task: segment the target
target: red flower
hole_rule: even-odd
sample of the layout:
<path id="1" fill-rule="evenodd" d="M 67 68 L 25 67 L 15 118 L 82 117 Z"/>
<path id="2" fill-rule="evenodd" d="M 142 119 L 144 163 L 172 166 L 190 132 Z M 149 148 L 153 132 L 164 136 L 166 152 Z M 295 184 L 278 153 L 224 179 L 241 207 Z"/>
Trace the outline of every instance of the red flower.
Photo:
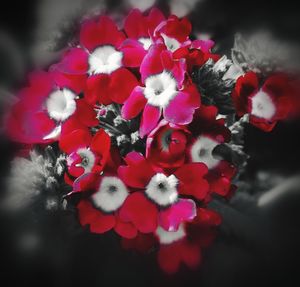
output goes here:
<path id="1" fill-rule="evenodd" d="M 79 220 L 82 226 L 89 225 L 91 233 L 104 233 L 112 229 L 113 229 L 121 236 L 125 238 L 133 238 L 137 235 L 137 231 L 133 224 L 122 221 L 119 215 L 119 210 L 128 196 L 130 191 L 128 189 L 120 178 L 113 174 L 106 174 L 102 176 L 97 174 L 90 173 L 83 175 L 74 182 L 74 192 L 80 192 L 83 194 L 83 198 L 77 206 L 79 218 Z"/>
<path id="2" fill-rule="evenodd" d="M 124 29 L 129 39 L 124 42 L 124 48 L 129 50 L 132 46 L 134 49 L 139 48 L 139 53 L 136 53 L 136 57 L 132 57 L 136 62 L 136 64 L 140 65 L 143 59 L 147 53 L 150 47 L 154 41 L 153 36 L 154 38 L 154 30 L 161 22 L 165 20 L 165 18 L 161 11 L 155 8 L 150 10 L 149 15 L 144 16 L 139 9 L 134 9 L 130 12 L 125 21 L 124 25 Z"/>
<path id="3" fill-rule="evenodd" d="M 127 99 L 134 87 L 138 85 L 137 79 L 126 67 L 135 67 L 139 66 L 138 58 L 144 55 L 144 51 L 141 47 L 130 42 L 125 44 L 126 37 L 124 33 L 120 31 L 112 20 L 106 16 L 102 16 L 97 20 L 89 20 L 83 23 L 80 34 L 80 42 L 82 47 L 78 48 L 74 48 L 67 52 L 60 64 L 56 65 L 56 69 L 72 75 L 88 74 L 86 85 L 85 94 L 87 101 L 93 104 L 97 102 L 104 104 L 109 104 L 113 102 L 118 103 L 122 103 Z"/>
<path id="4" fill-rule="evenodd" d="M 191 44 L 191 40 L 189 38 L 192 28 L 190 21 L 186 18 L 179 19 L 176 15 L 171 15 L 167 20 L 160 23 L 155 30 L 154 33 L 156 40 L 163 43 L 169 51 L 174 52 L 181 48 L 189 46 Z"/>
<path id="5" fill-rule="evenodd" d="M 214 106 L 206 106 L 202 105 L 201 108 L 196 111 L 193 121 L 189 126 L 189 129 L 193 137 L 189 142 L 187 146 L 187 156 L 190 162 L 202 162 L 208 167 L 209 171 L 205 177 L 208 181 L 210 185 L 210 193 L 214 192 L 224 196 L 230 192 L 231 186 L 231 180 L 235 174 L 236 170 L 234 166 L 226 161 L 225 161 L 218 158 L 212 153 L 217 146 L 230 140 L 231 134 L 224 124 L 224 119 L 216 119 L 217 115 L 217 108 Z"/>
<path id="6" fill-rule="evenodd" d="M 25 143 L 48 143 L 57 140 L 62 132 L 69 127 L 75 128 L 84 128 L 94 126 L 98 124 L 98 120 L 96 118 L 96 114 L 92 107 L 86 103 L 84 99 L 80 99 L 77 95 L 78 91 L 78 86 L 71 81 L 65 81 L 65 77 L 58 73 L 35 72 L 30 75 L 29 80 L 30 86 L 22 90 L 19 96 L 19 101 L 13 106 L 7 121 L 7 125 L 8 133 L 14 140 Z"/>
<path id="7" fill-rule="evenodd" d="M 146 87 L 136 87 L 132 92 L 129 98 L 125 103 L 122 109 L 122 114 L 125 119 L 130 119 L 137 116 L 143 109 L 143 114 L 140 129 L 140 135 L 143 137 L 155 128 L 162 114 L 165 120 L 171 123 L 180 125 L 189 124 L 192 120 L 194 111 L 200 106 L 200 97 L 196 87 L 192 84 L 186 85 L 185 81 L 185 64 L 184 60 L 174 61 L 170 52 L 164 49 L 163 45 L 153 45 L 150 49 L 143 61 L 140 68 L 142 81 Z"/>
<path id="8" fill-rule="evenodd" d="M 173 273 L 177 272 L 182 264 L 183 264 L 193 269 L 197 268 L 201 262 L 202 258 L 202 249 L 208 247 L 212 242 L 215 236 L 215 227 L 221 224 L 221 219 L 219 214 L 211 210 L 202 208 L 198 208 L 197 213 L 197 217 L 190 223 L 181 226 L 177 232 L 167 232 L 162 229 L 158 229 L 156 233 L 158 239 L 160 243 L 160 247 L 158 253 L 158 262 L 161 269 L 167 273 Z"/>
<path id="9" fill-rule="evenodd" d="M 110 138 L 108 134 L 103 130 L 99 130 L 93 137 L 90 132 L 86 130 L 74 130 L 72 132 L 62 136 L 59 142 L 60 149 L 69 155 L 67 157 L 68 174 L 65 175 L 65 179 L 68 183 L 72 183 L 74 179 L 80 176 L 85 173 L 100 173 L 103 169 L 107 161 L 109 155 L 110 149 Z"/>
<path id="10" fill-rule="evenodd" d="M 146 145 L 146 157 L 156 165 L 160 166 L 164 168 L 177 168 L 182 165 L 185 161 L 186 146 L 190 133 L 185 126 L 179 126 L 169 123 L 164 120 L 162 120 L 154 130 L 148 135 Z"/>
<path id="11" fill-rule="evenodd" d="M 250 123 L 255 126 L 265 131 L 271 131 L 279 120 L 285 119 L 288 115 L 291 107 L 290 104 L 290 100 L 288 96 L 289 89 L 286 77 L 279 75 L 270 76 L 261 86 L 258 77 L 254 72 L 248 72 L 237 80 L 236 86 L 232 94 L 233 99 L 235 104 L 238 116 L 246 114 L 250 114 Z"/>
<path id="12" fill-rule="evenodd" d="M 123 220 L 127 222 L 132 222 L 140 232 L 147 233 L 155 231 L 158 225 L 162 226 L 165 230 L 177 230 L 181 222 L 193 220 L 195 213 L 195 204 L 192 200 L 180 198 L 179 194 L 191 195 L 199 199 L 204 198 L 208 190 L 208 184 L 202 177 L 207 171 L 206 167 L 201 164 L 192 164 L 184 165 L 170 175 L 165 173 L 163 170 L 154 168 L 140 153 L 132 152 L 127 155 L 125 159 L 127 166 L 120 166 L 118 170 L 119 177 L 129 186 L 137 190 L 141 190 L 144 192 L 137 192 L 128 197 L 120 211 L 120 215 Z"/>

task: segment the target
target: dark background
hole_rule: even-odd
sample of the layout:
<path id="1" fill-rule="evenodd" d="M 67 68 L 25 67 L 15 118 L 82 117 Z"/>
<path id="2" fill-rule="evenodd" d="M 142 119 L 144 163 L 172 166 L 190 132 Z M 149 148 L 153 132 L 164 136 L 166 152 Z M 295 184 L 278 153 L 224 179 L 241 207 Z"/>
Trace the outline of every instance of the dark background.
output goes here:
<path id="1" fill-rule="evenodd" d="M 0 215 L 0 275 L 3 286 L 13 286 L 19 284 L 23 286 L 140 286 L 229 286 L 273 286 L 277 284 L 284 286 L 299 284 L 300 226 L 299 218 L 300 200 L 299 186 L 295 186 L 295 193 L 287 190 L 287 194 L 266 208 L 262 209 L 256 207 L 256 197 L 276 184 L 271 180 L 279 177 L 279 183 L 299 173 L 300 147 L 299 131 L 300 121 L 294 120 L 289 122 L 281 123 L 270 133 L 265 133 L 251 127 L 247 128 L 245 137 L 247 153 L 251 156 L 246 172 L 242 177 L 244 184 L 230 202 L 218 202 L 211 205 L 223 214 L 224 220 L 215 243 L 205 252 L 202 266 L 196 272 L 184 268 L 175 276 L 164 275 L 157 266 L 154 253 L 145 256 L 122 250 L 118 237 L 113 234 L 98 236 L 81 230 L 72 214 L 67 212 L 51 213 L 41 212 L 37 214 L 29 210 L 9 216 L 4 214 Z M 253 0 L 249 1 L 219 0 L 203 0 L 190 16 L 194 26 L 201 30 L 211 32 L 218 44 L 220 53 L 229 53 L 235 32 L 268 27 L 277 38 L 300 43 L 300 12 L 296 1 L 288 0 L 278 2 Z M 14 60 L 4 38 L 0 38 L 0 88 L 13 92 L 25 83 L 25 75 L 34 65 L 31 55 L 33 47 L 37 42 L 35 34 L 37 28 L 42 25 L 36 18 L 36 6 L 39 1 L 18 1 L 13 0 L 3 2 L 0 13 L 0 33 L 5 33 L 21 53 L 22 63 L 18 68 L 19 61 Z M 1 158 L 1 184 L 0 197 L 4 193 L 3 180 L 8 172 L 9 164 L 15 149 L 1 134 L 0 150 Z M 262 171 L 268 174 L 267 179 L 259 180 L 258 172 Z M 33 234 L 38 234 L 36 244 L 30 244 Z M 109 1 L 112 8 L 119 6 L 118 1 Z M 161 0 L 161 6 L 167 7 Z"/>

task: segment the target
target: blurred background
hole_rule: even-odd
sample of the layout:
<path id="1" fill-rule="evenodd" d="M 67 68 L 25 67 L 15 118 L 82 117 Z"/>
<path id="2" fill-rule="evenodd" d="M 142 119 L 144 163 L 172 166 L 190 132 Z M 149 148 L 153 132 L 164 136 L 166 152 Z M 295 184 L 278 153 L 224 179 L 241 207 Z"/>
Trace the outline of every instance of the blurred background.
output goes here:
<path id="1" fill-rule="evenodd" d="M 240 179 L 237 192 L 229 202 L 215 200 L 210 206 L 222 214 L 224 220 L 214 244 L 204 252 L 202 265 L 196 270 L 182 269 L 178 274 L 171 276 L 163 274 L 157 266 L 154 254 L 142 255 L 122 250 L 117 236 L 111 233 L 104 236 L 98 236 L 81 229 L 72 212 L 55 210 L 55 198 L 47 208 L 38 205 L 33 208 L 23 208 L 10 213 L 0 211 L 0 269 L 1 279 L 8 287 L 19 283 L 23 286 L 114 286 L 118 285 L 131 286 L 273 286 L 277 284 L 284 286 L 300 284 L 298 272 L 300 251 L 300 164 L 300 120 L 291 120 L 280 124 L 270 133 L 265 133 L 253 127 L 248 127 L 245 132 L 245 151 L 250 157 L 248 164 Z M 16 1 L 12 0 L 3 2 L 0 12 L 0 108 L 1 114 L 17 90 L 26 83 L 26 73 L 35 68 L 45 68 L 59 57 L 66 46 L 74 40 L 79 22 L 83 17 L 105 11 L 117 19 L 133 5 L 138 5 L 142 9 L 150 5 L 149 1 L 85 0 L 38 0 Z M 217 43 L 216 52 L 230 56 L 236 33 L 253 33 L 263 30 L 269 32 L 273 38 L 296 49 L 300 44 L 300 11 L 296 1 L 288 0 L 283 1 L 191 0 L 155 1 L 166 12 L 170 11 L 180 16 L 188 15 L 198 36 L 211 36 Z M 6 196 L 6 179 L 10 172 L 11 162 L 18 147 L 7 140 L 1 129 L 0 154 L 0 200 Z M 297 66 L 300 58 L 290 53 L 291 61 Z"/>

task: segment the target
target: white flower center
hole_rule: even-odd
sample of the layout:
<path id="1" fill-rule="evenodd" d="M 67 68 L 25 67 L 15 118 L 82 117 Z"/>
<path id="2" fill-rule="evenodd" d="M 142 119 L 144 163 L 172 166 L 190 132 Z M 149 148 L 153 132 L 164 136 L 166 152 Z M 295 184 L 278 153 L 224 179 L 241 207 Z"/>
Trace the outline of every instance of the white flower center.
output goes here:
<path id="1" fill-rule="evenodd" d="M 148 103 L 154 106 L 165 108 L 169 103 L 176 95 L 178 91 L 177 90 L 177 85 L 176 81 L 172 76 L 171 74 L 165 71 L 162 72 L 162 73 L 148 77 L 145 81 L 145 87 L 144 94 L 147 99 L 148 99 Z"/>
<path id="2" fill-rule="evenodd" d="M 152 44 L 152 40 L 149 38 L 139 38 L 138 41 L 139 42 L 142 44 L 145 50 L 148 50 Z"/>
<path id="3" fill-rule="evenodd" d="M 76 100 L 75 102 L 76 95 L 71 91 L 67 89 L 62 89 L 64 90 L 57 90 L 52 92 L 49 96 L 46 101 L 46 106 L 49 116 L 53 119 L 57 121 L 63 121 L 70 117 L 75 111 L 76 109 Z"/>
<path id="4" fill-rule="evenodd" d="M 177 241 L 178 241 L 186 236 L 186 232 L 185 231 L 184 226 L 181 222 L 177 231 L 167 231 L 162 228 L 163 227 L 158 226 L 157 230 L 155 232 L 161 244 L 171 244 Z"/>
<path id="5" fill-rule="evenodd" d="M 251 114 L 258 117 L 266 119 L 271 119 L 274 115 L 276 111 L 276 107 L 272 100 L 272 99 L 268 94 L 261 90 L 252 98 L 252 109 Z"/>
<path id="6" fill-rule="evenodd" d="M 214 140 L 209 137 L 201 135 L 198 138 L 193 145 L 190 152 L 191 152 L 191 158 L 193 162 L 201 162 L 205 163 L 208 168 L 211 169 L 215 168 L 219 163 L 221 161 L 214 157 L 212 153 L 214 148 L 219 144 L 218 142 Z"/>
<path id="7" fill-rule="evenodd" d="M 92 74 L 99 74 L 101 73 L 106 74 L 110 74 L 121 67 L 122 67 L 122 62 L 123 54 L 115 49 L 113 46 L 105 45 L 107 46 L 102 46 L 95 49 L 90 55 L 88 60 L 90 69 L 89 68 L 89 73 Z"/>
<path id="8" fill-rule="evenodd" d="M 161 173 L 158 173 L 152 177 L 146 188 L 145 192 L 148 197 L 156 203 L 161 206 L 168 206 L 176 202 L 176 201 L 178 197 L 177 189 L 178 179 L 173 175 L 167 176 Z"/>
<path id="9" fill-rule="evenodd" d="M 77 150 L 77 154 L 81 157 L 82 160 L 81 163 L 77 164 L 77 166 L 83 167 L 85 172 L 86 173 L 91 172 L 93 167 L 94 167 L 95 161 L 96 159 L 94 153 L 90 150 L 86 148 L 82 148 Z"/>
<path id="10" fill-rule="evenodd" d="M 115 211 L 122 206 L 123 203 L 129 194 L 129 193 L 125 185 L 118 177 L 110 176 L 105 176 L 102 180 L 97 192 L 92 195 L 92 200 L 95 206 L 99 208 L 105 212 L 111 212 Z"/>
<path id="11" fill-rule="evenodd" d="M 179 47 L 180 49 L 180 44 L 176 39 L 169 37 L 166 35 L 162 33 L 161 36 L 163 37 L 165 45 L 166 45 L 167 49 L 171 51 L 172 52 L 176 51 Z"/>

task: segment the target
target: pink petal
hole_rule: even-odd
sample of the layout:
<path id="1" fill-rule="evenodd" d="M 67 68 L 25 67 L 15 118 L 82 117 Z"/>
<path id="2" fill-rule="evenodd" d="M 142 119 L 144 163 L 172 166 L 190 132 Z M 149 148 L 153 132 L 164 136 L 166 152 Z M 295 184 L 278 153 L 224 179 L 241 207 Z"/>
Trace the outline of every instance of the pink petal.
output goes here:
<path id="1" fill-rule="evenodd" d="M 184 125 L 188 124 L 192 121 L 195 110 L 197 108 L 200 106 L 200 96 L 194 93 L 179 92 L 175 97 L 164 110 L 164 118 L 168 121 L 174 124 L 180 125 Z"/>
<path id="2" fill-rule="evenodd" d="M 147 99 L 145 97 L 143 93 L 144 92 L 144 88 L 137 86 L 132 92 L 130 96 L 124 104 L 122 108 L 122 116 L 123 118 L 128 120 L 133 118 L 137 116 L 142 110 L 146 104 L 147 103 Z"/>
<path id="3" fill-rule="evenodd" d="M 162 45 L 152 45 L 149 50 L 147 55 L 144 58 L 141 64 L 140 69 L 140 70 L 142 81 L 144 84 L 146 78 L 147 78 L 152 75 L 162 73 L 164 69 L 163 65 L 162 64 L 160 55 L 161 53 L 164 49 Z"/>
<path id="4" fill-rule="evenodd" d="M 190 199 L 179 199 L 179 201 L 168 208 L 159 212 L 159 225 L 163 227 L 166 231 L 177 231 L 179 227 L 179 226 L 182 222 L 191 221 L 196 215 L 196 205 L 194 201 Z"/>
<path id="5" fill-rule="evenodd" d="M 156 127 L 159 120 L 161 116 L 161 112 L 160 108 L 153 106 L 149 104 L 146 104 L 143 114 L 141 122 L 140 131 L 140 136 L 143 137 L 148 134 Z"/>

